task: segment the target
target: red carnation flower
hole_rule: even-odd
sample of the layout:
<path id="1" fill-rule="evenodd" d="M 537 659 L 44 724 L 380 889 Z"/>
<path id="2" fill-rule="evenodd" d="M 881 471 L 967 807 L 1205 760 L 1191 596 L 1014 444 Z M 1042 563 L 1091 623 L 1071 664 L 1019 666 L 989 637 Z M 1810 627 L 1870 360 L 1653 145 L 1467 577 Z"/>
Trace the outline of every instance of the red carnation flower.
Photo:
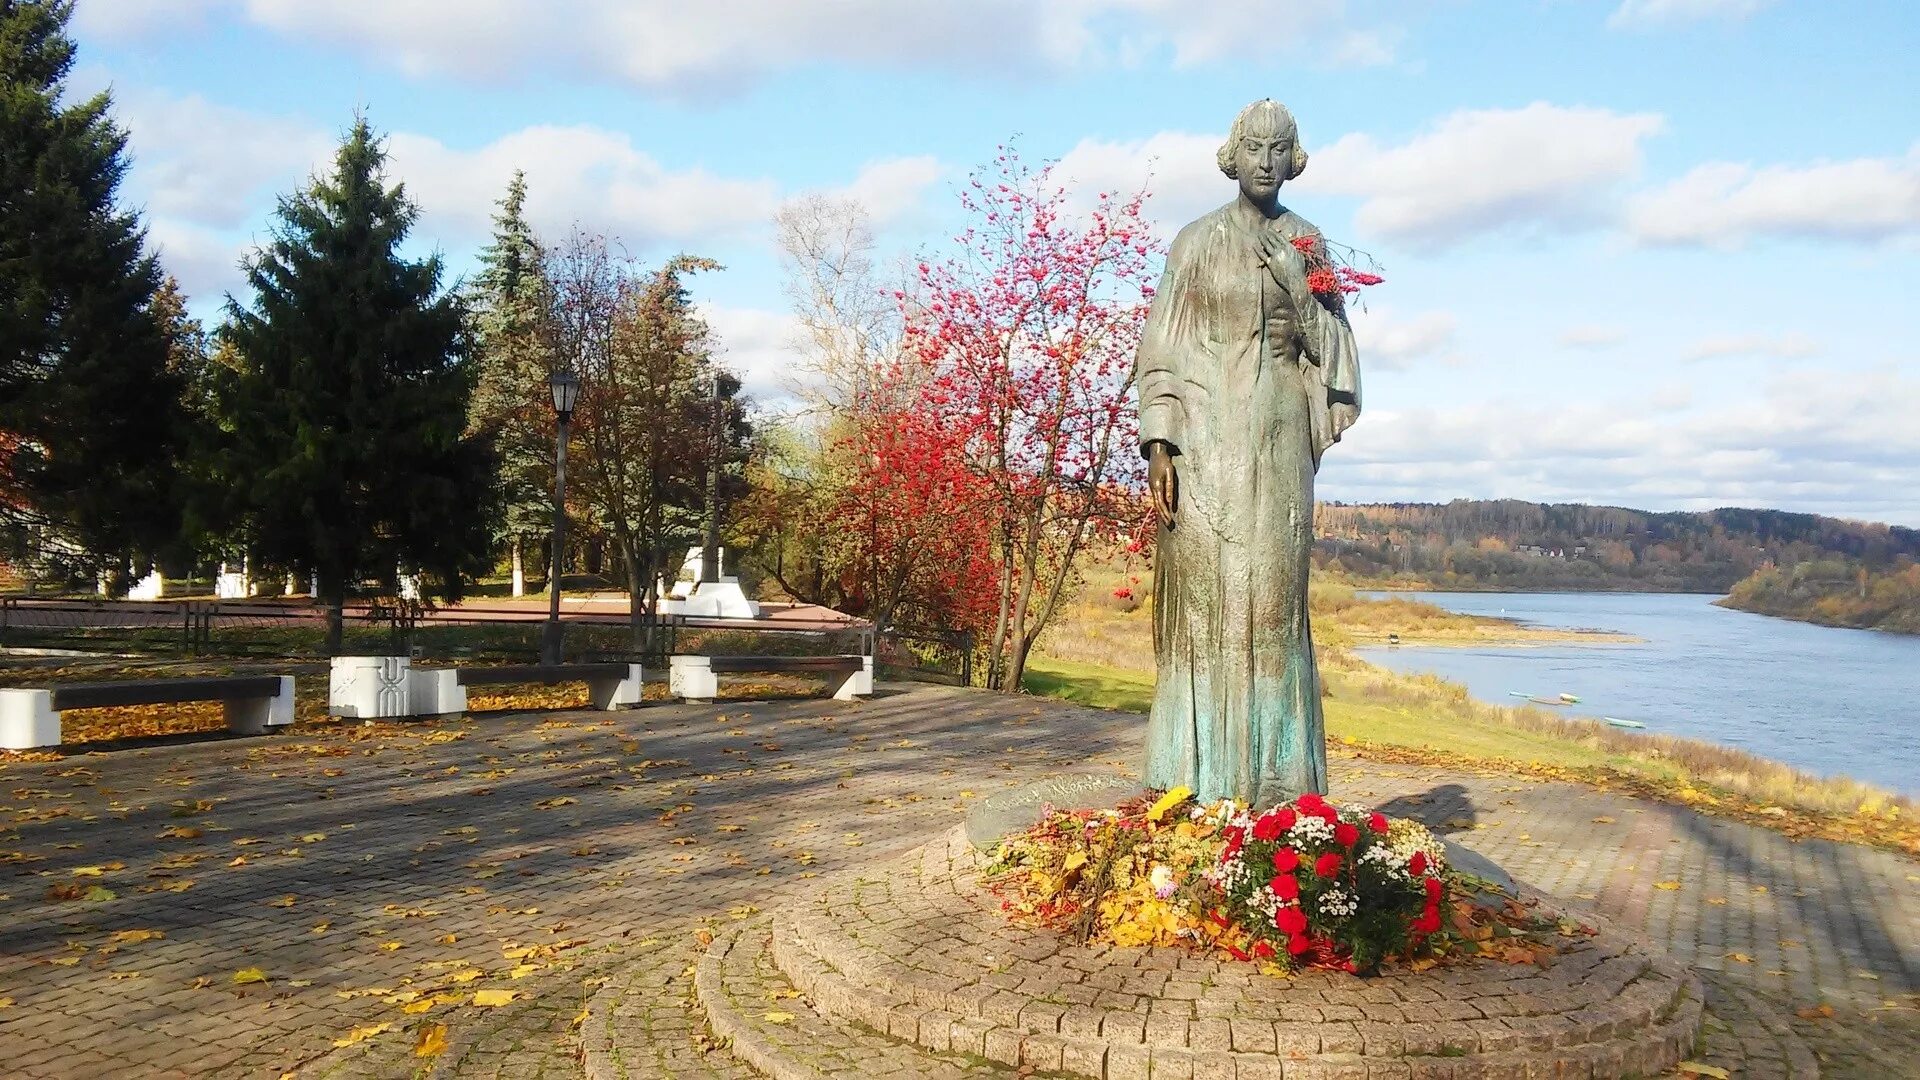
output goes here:
<path id="1" fill-rule="evenodd" d="M 1274 812 L 1273 817 L 1282 831 L 1290 830 L 1297 822 L 1298 816 L 1294 810 L 1289 808 L 1281 808 Z"/>
<path id="2" fill-rule="evenodd" d="M 1322 796 L 1313 792 L 1309 792 L 1302 795 L 1296 800 L 1296 804 L 1301 811 L 1317 814 L 1326 804 Z"/>
<path id="3" fill-rule="evenodd" d="M 1307 927 L 1308 921 L 1303 910 L 1297 907 L 1283 907 L 1276 911 L 1274 919 L 1276 928 L 1282 932 L 1292 935 L 1302 934 Z"/>
<path id="4" fill-rule="evenodd" d="M 1296 956 L 1306 953 L 1312 948 L 1312 941 L 1304 934 L 1293 934 L 1288 941 L 1287 947 L 1290 954 Z"/>
<path id="5" fill-rule="evenodd" d="M 1316 815 L 1330 825 L 1337 825 L 1339 822 L 1338 812 L 1332 805 L 1323 805 L 1316 811 Z"/>
<path id="6" fill-rule="evenodd" d="M 1270 890 L 1282 900 L 1290 901 L 1297 899 L 1299 892 L 1299 882 L 1292 874 L 1281 874 L 1272 878 L 1269 884 Z"/>
<path id="7" fill-rule="evenodd" d="M 1417 933 L 1430 934 L 1440 930 L 1440 918 L 1437 909 L 1430 908 L 1422 912 L 1421 916 L 1414 921 L 1412 927 Z"/>
<path id="8" fill-rule="evenodd" d="M 1252 831 L 1254 838 L 1261 841 L 1272 841 L 1277 839 L 1283 831 L 1275 816 L 1267 813 L 1255 821 Z"/>
<path id="9" fill-rule="evenodd" d="M 1427 868 L 1427 857 L 1423 851 L 1416 851 L 1409 861 L 1407 869 L 1411 876 L 1418 877 L 1424 874 Z"/>
<path id="10" fill-rule="evenodd" d="M 1269 942 L 1263 939 L 1255 942 L 1251 950 L 1254 957 L 1261 959 L 1266 959 L 1275 955 L 1275 949 Z"/>
<path id="11" fill-rule="evenodd" d="M 1385 835 L 1389 830 L 1390 824 L 1385 814 L 1376 812 L 1368 818 L 1368 825 L 1372 832 Z"/>
<path id="12" fill-rule="evenodd" d="M 1290 873 L 1297 869 L 1300 861 L 1298 853 L 1290 848 L 1280 848 L 1275 851 L 1273 858 L 1273 867 L 1276 872 L 1283 873 Z"/>
<path id="13" fill-rule="evenodd" d="M 1423 885 L 1426 897 L 1432 901 L 1437 901 L 1442 893 L 1442 882 L 1436 877 L 1429 877 L 1424 880 Z"/>
<path id="14" fill-rule="evenodd" d="M 1334 877 L 1339 871 L 1342 864 L 1342 857 L 1335 853 L 1329 852 L 1321 855 L 1314 861 L 1314 872 L 1321 877 Z"/>
<path id="15" fill-rule="evenodd" d="M 1350 847 L 1356 843 L 1360 835 L 1358 828 L 1349 823 L 1341 822 L 1335 826 L 1334 835 L 1336 842 L 1343 846 Z"/>

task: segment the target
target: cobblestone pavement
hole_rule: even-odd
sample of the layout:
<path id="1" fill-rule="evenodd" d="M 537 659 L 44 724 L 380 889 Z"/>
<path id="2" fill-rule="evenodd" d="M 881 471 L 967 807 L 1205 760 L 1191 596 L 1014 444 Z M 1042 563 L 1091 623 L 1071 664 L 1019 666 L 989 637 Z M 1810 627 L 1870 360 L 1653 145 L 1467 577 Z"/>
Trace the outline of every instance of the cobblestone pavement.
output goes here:
<path id="1" fill-rule="evenodd" d="M 690 987 L 700 936 L 748 918 L 803 881 L 915 846 L 950 826 L 977 795 L 1054 771 L 1132 768 L 1139 750 L 1140 717 L 942 688 L 888 688 L 878 700 L 656 705 L 628 712 L 497 715 L 432 725 L 306 728 L 285 736 L 179 744 L 0 767 L 0 1058 L 9 1076 L 404 1076 L 536 1076 L 750 1076 L 705 1041 Z M 1910 1001 L 1920 984 L 1920 864 L 1870 849 L 1808 841 L 1570 785 L 1336 759 L 1335 793 L 1418 815 L 1573 906 L 1584 904 L 1703 970 L 1719 1029 L 1707 1049 L 1759 1076 L 1803 1051 L 1872 1076 L 1878 1064 L 1920 1060 Z"/>

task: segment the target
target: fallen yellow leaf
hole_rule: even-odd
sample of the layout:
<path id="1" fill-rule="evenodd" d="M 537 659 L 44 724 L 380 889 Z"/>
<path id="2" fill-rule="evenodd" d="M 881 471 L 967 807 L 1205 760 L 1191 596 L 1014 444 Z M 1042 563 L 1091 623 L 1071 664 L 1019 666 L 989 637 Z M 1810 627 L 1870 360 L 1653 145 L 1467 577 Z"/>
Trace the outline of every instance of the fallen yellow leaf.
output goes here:
<path id="1" fill-rule="evenodd" d="M 418 1015 L 428 1011 L 435 1006 L 435 1000 L 431 998 L 423 998 L 419 1000 L 407 1003 L 401 1006 L 401 1012 L 411 1015 Z"/>
<path id="2" fill-rule="evenodd" d="M 1726 1069 L 1693 1061 L 1682 1061 L 1676 1067 L 1677 1071 L 1689 1075 L 1712 1078 L 1712 1080 L 1728 1080 L 1730 1073 Z"/>
<path id="3" fill-rule="evenodd" d="M 414 1056 L 419 1057 L 430 1057 L 438 1055 L 446 1050 L 448 1042 L 447 1026 L 443 1023 L 436 1023 L 421 1029 L 414 1046 Z"/>
<path id="4" fill-rule="evenodd" d="M 1675 891 L 1681 889 L 1681 883 L 1677 881 L 1655 882 L 1654 888 L 1666 891 Z"/>
<path id="5" fill-rule="evenodd" d="M 297 902 L 295 895 L 286 895 L 265 902 L 266 906 L 270 906 L 278 908 L 292 908 Z"/>
<path id="6" fill-rule="evenodd" d="M 792 1022 L 795 1018 L 794 1014 L 781 1011 L 771 1011 L 764 1014 L 763 1019 L 770 1023 L 779 1024 L 787 1024 Z"/>
<path id="7" fill-rule="evenodd" d="M 333 1046 L 337 1048 L 352 1046 L 364 1040 L 389 1030 L 393 1027 L 392 1022 L 383 1022 L 376 1024 L 352 1028 L 346 1036 L 333 1040 Z"/>
<path id="8" fill-rule="evenodd" d="M 231 980 L 236 984 L 264 983 L 269 981 L 267 976 L 259 967 L 248 967 L 235 972 Z"/>
<path id="9" fill-rule="evenodd" d="M 505 989 L 483 989 L 475 992 L 471 1004 L 478 1007 L 497 1007 L 506 1005 L 513 1001 L 518 995 L 516 991 Z"/>
<path id="10" fill-rule="evenodd" d="M 404 947 L 402 942 L 396 940 L 381 943 L 379 948 L 385 951 L 395 951 Z"/>
<path id="11" fill-rule="evenodd" d="M 135 944 L 150 940 L 165 938 L 164 932 L 150 929 L 131 929 L 115 932 L 110 939 L 115 944 Z"/>

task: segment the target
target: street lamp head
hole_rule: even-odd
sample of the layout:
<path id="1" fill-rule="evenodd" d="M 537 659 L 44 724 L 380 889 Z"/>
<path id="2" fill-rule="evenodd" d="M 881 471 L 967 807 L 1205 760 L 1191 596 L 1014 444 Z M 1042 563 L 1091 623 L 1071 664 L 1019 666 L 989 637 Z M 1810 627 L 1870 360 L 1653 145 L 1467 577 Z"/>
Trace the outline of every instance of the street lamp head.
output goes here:
<path id="1" fill-rule="evenodd" d="M 549 382 L 554 409 L 559 416 L 564 419 L 570 418 L 576 403 L 580 386 L 577 376 L 571 371 L 561 370 L 550 374 Z"/>

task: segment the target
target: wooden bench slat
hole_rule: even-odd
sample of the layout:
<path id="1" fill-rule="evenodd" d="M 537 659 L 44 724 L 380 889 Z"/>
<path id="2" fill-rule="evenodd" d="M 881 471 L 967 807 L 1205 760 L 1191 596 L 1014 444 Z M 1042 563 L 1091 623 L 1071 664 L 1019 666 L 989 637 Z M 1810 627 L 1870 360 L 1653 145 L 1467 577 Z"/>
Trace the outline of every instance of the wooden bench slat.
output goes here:
<path id="1" fill-rule="evenodd" d="M 628 665 L 621 663 L 582 663 L 555 665 L 505 665 L 484 667 L 458 668 L 455 681 L 461 686 L 496 685 L 523 683 L 537 683 L 545 685 L 567 682 L 627 677 Z"/>
<path id="2" fill-rule="evenodd" d="M 227 701 L 277 697 L 280 691 L 281 681 L 279 676 L 210 676 L 58 685 L 49 689 L 54 711 L 196 701 Z"/>
<path id="3" fill-rule="evenodd" d="M 710 658 L 710 670 L 720 673 L 808 671 L 858 671 L 865 667 L 865 658 L 857 655 L 814 655 L 810 656 L 714 656 Z"/>

